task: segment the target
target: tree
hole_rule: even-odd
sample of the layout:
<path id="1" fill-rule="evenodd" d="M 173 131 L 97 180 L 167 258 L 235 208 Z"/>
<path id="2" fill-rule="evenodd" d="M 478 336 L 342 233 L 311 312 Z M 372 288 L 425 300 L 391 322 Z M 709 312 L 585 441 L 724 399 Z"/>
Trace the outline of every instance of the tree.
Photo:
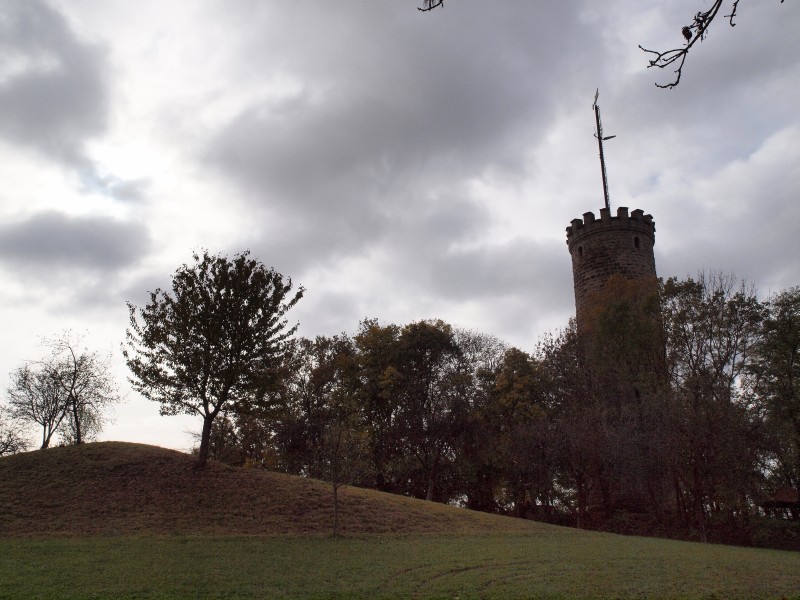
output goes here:
<path id="1" fill-rule="evenodd" d="M 347 394 L 336 393 L 330 398 L 323 423 L 322 436 L 323 451 L 322 456 L 322 473 L 324 478 L 330 481 L 333 495 L 334 513 L 333 536 L 337 538 L 339 531 L 339 490 L 359 477 L 368 468 L 367 439 L 366 432 L 359 427 L 359 412 L 353 397 Z"/>
<path id="2" fill-rule="evenodd" d="M 368 464 L 367 447 L 367 431 L 362 425 L 361 412 L 356 391 L 358 387 L 358 367 L 353 339 L 343 334 L 331 337 L 319 336 L 313 340 L 303 339 L 295 340 L 286 356 L 285 366 L 288 372 L 281 386 L 281 400 L 275 427 L 275 444 L 279 464 L 289 473 L 322 479 L 331 482 L 334 515 L 333 536 L 339 536 L 339 492 L 341 488 L 364 476 Z"/>
<path id="3" fill-rule="evenodd" d="M 42 448 L 47 448 L 56 432 L 61 434 L 62 442 L 69 444 L 79 444 L 97 434 L 102 428 L 104 408 L 120 400 L 117 388 L 110 371 L 108 359 L 101 358 L 97 353 L 78 349 L 80 341 L 66 331 L 59 337 L 43 342 L 50 350 L 50 356 L 42 360 L 27 363 L 12 373 L 8 394 L 13 413 L 16 418 L 42 426 Z"/>
<path id="4" fill-rule="evenodd" d="M 28 443 L 23 434 L 22 424 L 17 420 L 9 416 L 7 407 L 0 407 L 0 438 L 0 456 L 14 454 L 23 451 L 28 448 Z"/>
<path id="5" fill-rule="evenodd" d="M 664 284 L 663 311 L 667 343 L 667 359 L 672 392 L 671 447 L 677 506 L 687 525 L 693 526 L 702 538 L 706 540 L 709 518 L 713 515 L 733 520 L 737 515 L 746 514 L 758 490 L 758 484 L 763 472 L 761 458 L 765 450 L 763 424 L 757 407 L 743 382 L 753 360 L 754 351 L 758 344 L 764 308 L 753 291 L 730 276 L 718 274 L 702 275 L 682 281 L 671 279 Z"/>
<path id="6" fill-rule="evenodd" d="M 572 319 L 566 328 L 554 334 L 548 334 L 541 339 L 536 351 L 536 360 L 541 366 L 545 380 L 543 385 L 550 398 L 549 402 L 555 415 L 555 449 L 557 453 L 555 472 L 554 490 L 560 495 L 559 499 L 573 514 L 578 528 L 585 528 L 588 524 L 588 515 L 590 500 L 597 488 L 606 460 L 607 439 L 602 424 L 602 405 L 591 391 L 591 375 L 585 367 L 584 346 L 579 341 L 575 319 Z"/>
<path id="7" fill-rule="evenodd" d="M 263 404 L 269 389 L 276 381 L 286 342 L 299 326 L 289 327 L 285 315 L 303 296 L 303 288 L 292 294 L 292 281 L 249 256 L 249 250 L 238 254 L 231 260 L 222 255 L 212 256 L 205 250 L 203 255 L 193 254 L 194 264 L 179 267 L 172 279 L 172 292 L 158 289 L 150 293 L 150 302 L 141 309 L 128 302 L 130 321 L 124 355 L 132 376 L 130 380 L 134 388 L 145 397 L 160 404 L 161 415 L 184 413 L 201 415 L 203 422 L 197 468 L 202 468 L 208 459 L 211 429 L 215 418 L 222 412 L 245 413 L 251 408 Z"/>
<path id="8" fill-rule="evenodd" d="M 394 384 L 397 372 L 396 365 L 399 359 L 399 344 L 400 328 L 393 324 L 381 326 L 376 319 L 366 319 L 359 324 L 359 331 L 354 337 L 358 367 L 357 375 L 358 381 L 356 392 L 368 441 L 370 460 L 370 472 L 374 479 L 365 484 L 381 491 L 396 493 L 407 493 L 407 488 L 402 485 L 407 478 L 400 464 L 404 455 L 401 438 L 402 434 L 399 424 L 399 402 Z"/>
<path id="9" fill-rule="evenodd" d="M 542 376 L 537 362 L 525 352 L 515 348 L 505 349 L 494 366 L 480 369 L 479 391 L 468 415 L 465 441 L 459 462 L 468 462 L 471 480 L 465 483 L 464 490 L 469 508 L 510 513 L 523 517 L 547 511 L 552 504 L 553 473 L 555 441 L 542 388 Z"/>
<path id="10" fill-rule="evenodd" d="M 773 295 L 768 302 L 768 312 L 763 324 L 760 337 L 753 349 L 753 361 L 749 366 L 748 383 L 763 410 L 772 441 L 773 450 L 775 459 L 772 463 L 771 475 L 774 488 L 790 487 L 800 490 L 800 286 Z"/>
<path id="11" fill-rule="evenodd" d="M 334 401 L 349 396 L 351 388 L 349 378 L 355 367 L 352 340 L 345 335 L 331 337 L 319 336 L 312 340 L 303 338 L 294 341 L 287 350 L 285 365 L 287 373 L 282 383 L 277 417 L 275 427 L 275 441 L 281 466 L 285 472 L 317 478 L 326 478 L 326 464 L 325 431 Z"/>
<path id="12" fill-rule="evenodd" d="M 409 456 L 415 457 L 419 469 L 414 494 L 433 501 L 445 469 L 455 461 L 455 440 L 463 429 L 468 403 L 471 374 L 450 326 L 439 320 L 415 322 L 404 327 L 400 335 L 398 361 L 390 383 L 397 393 L 403 445 Z"/>
<path id="13" fill-rule="evenodd" d="M 508 347 L 503 342 L 493 336 L 462 329 L 455 329 L 456 342 L 471 374 L 469 407 L 465 419 L 463 433 L 457 441 L 456 473 L 459 480 L 455 492 L 467 508 L 489 512 L 498 512 L 500 508 L 498 501 L 498 490 L 502 485 L 503 461 L 498 450 L 495 422 L 491 418 L 496 414 L 493 409 L 495 398 L 495 379 Z"/>
<path id="14" fill-rule="evenodd" d="M 41 450 L 49 447 L 52 437 L 59 428 L 67 413 L 67 404 L 60 387 L 58 377 L 48 369 L 27 364 L 11 373 L 11 384 L 7 391 L 13 416 L 21 421 L 38 424 L 42 429 L 42 435 Z"/>
<path id="15" fill-rule="evenodd" d="M 51 365 L 65 397 L 68 416 L 62 438 L 65 443 L 80 444 L 87 439 L 93 439 L 102 429 L 104 407 L 120 401 L 116 385 L 110 374 L 109 358 L 101 359 L 97 353 L 85 350 L 78 352 L 77 346 L 79 342 L 67 332 L 59 338 L 49 343 L 53 350 L 54 361 Z"/>

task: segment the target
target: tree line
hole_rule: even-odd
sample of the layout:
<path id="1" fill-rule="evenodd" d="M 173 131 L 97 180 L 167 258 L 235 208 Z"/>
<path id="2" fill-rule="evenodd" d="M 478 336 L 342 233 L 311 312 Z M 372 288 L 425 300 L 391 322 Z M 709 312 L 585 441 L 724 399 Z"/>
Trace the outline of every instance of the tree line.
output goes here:
<path id="1" fill-rule="evenodd" d="M 662 282 L 655 294 L 642 294 L 631 281 L 611 281 L 599 302 L 591 330 L 578 334 L 574 324 L 541 339 L 530 354 L 494 337 L 431 319 L 402 325 L 363 320 L 355 334 L 281 339 L 280 358 L 257 393 L 226 404 L 208 429 L 207 456 L 234 464 L 329 480 L 337 487 L 346 483 L 480 510 L 563 523 L 643 533 L 688 534 L 701 539 L 742 536 L 775 490 L 800 487 L 800 288 L 783 291 L 764 301 L 732 276 L 704 275 Z M 788 506 L 782 516 L 798 520 L 797 506 Z"/>
<path id="2" fill-rule="evenodd" d="M 144 307 L 129 304 L 130 320 L 124 352 L 134 389 L 161 405 L 162 414 L 190 413 L 203 418 L 198 450 L 198 468 L 209 458 L 240 466 L 268 469 L 331 481 L 335 504 L 340 486 L 349 484 L 491 512 L 591 528 L 763 544 L 765 509 L 786 523 L 800 520 L 797 503 L 768 503 L 776 491 L 800 489 L 800 287 L 762 299 L 732 276 L 712 274 L 660 282 L 657 290 L 638 288 L 635 282 L 612 279 L 597 302 L 590 326 L 578 331 L 574 323 L 540 338 L 530 353 L 510 346 L 493 336 L 456 327 L 437 319 L 399 325 L 366 318 L 354 333 L 298 339 L 286 316 L 305 290 L 243 252 L 231 259 L 206 253 L 176 270 L 170 290 L 155 290 Z M 41 427 L 43 449 L 57 430 L 64 440 L 79 443 L 101 419 L 101 409 L 117 396 L 107 370 L 96 356 L 61 340 L 48 360 L 15 370 L 8 393 L 13 418 L 25 418 Z M 0 414 L 0 450 L 19 451 L 8 419 Z"/>

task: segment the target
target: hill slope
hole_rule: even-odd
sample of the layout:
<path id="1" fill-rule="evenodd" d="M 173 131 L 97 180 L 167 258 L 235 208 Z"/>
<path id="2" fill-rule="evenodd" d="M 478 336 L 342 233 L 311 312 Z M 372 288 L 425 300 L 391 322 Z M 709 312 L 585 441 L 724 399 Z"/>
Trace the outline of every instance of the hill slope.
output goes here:
<path id="1" fill-rule="evenodd" d="M 0 537 L 131 535 L 259 535 L 326 534 L 331 532 L 333 517 L 332 491 L 328 483 L 280 474 L 237 468 L 211 462 L 204 471 L 195 471 L 193 456 L 152 446 L 117 442 L 105 442 L 37 451 L 0 458 Z M 340 491 L 340 520 L 342 533 L 423 533 L 530 532 L 551 527 L 517 519 L 500 517 L 363 489 L 348 487 Z"/>

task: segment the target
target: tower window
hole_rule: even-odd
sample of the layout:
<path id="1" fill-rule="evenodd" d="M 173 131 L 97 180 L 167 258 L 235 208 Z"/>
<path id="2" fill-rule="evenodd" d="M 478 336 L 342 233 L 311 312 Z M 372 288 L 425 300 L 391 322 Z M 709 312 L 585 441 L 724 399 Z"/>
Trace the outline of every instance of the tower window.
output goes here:
<path id="1" fill-rule="evenodd" d="M 582 246 L 579 246 L 578 249 L 578 257 L 581 258 L 583 257 L 583 250 Z"/>
<path id="2" fill-rule="evenodd" d="M 637 249 L 641 248 L 640 247 L 640 239 L 637 235 L 635 238 L 634 236 L 634 247 Z"/>

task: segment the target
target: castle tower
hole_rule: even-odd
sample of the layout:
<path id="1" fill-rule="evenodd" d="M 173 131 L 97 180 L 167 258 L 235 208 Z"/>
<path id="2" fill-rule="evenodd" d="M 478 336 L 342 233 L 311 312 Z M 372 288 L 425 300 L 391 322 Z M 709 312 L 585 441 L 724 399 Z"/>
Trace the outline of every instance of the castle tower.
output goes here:
<path id="1" fill-rule="evenodd" d="M 593 474 L 595 491 L 588 499 L 588 511 L 609 516 L 619 509 L 635 513 L 655 511 L 667 496 L 664 474 L 659 460 L 661 444 L 658 437 L 664 428 L 656 410 L 665 376 L 664 347 L 658 312 L 654 312 L 658 289 L 654 256 L 655 226 L 651 215 L 635 210 L 629 214 L 627 207 L 618 207 L 616 216 L 612 217 L 608 208 L 601 209 L 599 219 L 591 212 L 584 213 L 583 219 L 573 219 L 567 230 L 567 242 L 572 259 L 577 329 L 582 355 L 582 370 L 587 378 L 587 402 L 596 406 L 596 417 L 606 435 L 594 450 L 604 466 Z M 623 447 L 618 440 L 626 440 Z"/>
<path id="2" fill-rule="evenodd" d="M 610 292 L 607 288 L 610 280 L 630 284 L 629 289 L 652 292 L 657 281 L 654 256 L 655 228 L 652 216 L 638 209 L 628 214 L 628 207 L 618 207 L 616 216 L 612 217 L 608 208 L 600 208 L 600 218 L 596 219 L 593 212 L 584 213 L 582 218 L 573 219 L 566 229 L 568 246 L 572 259 L 577 328 L 580 333 L 590 328 L 593 316 Z"/>
<path id="3" fill-rule="evenodd" d="M 603 142 L 614 137 L 603 134 L 596 91 L 594 108 L 605 204 L 598 219 L 592 211 L 572 220 L 566 230 L 567 244 L 572 260 L 579 356 L 583 387 L 579 392 L 597 425 L 592 448 L 586 448 L 594 461 L 586 465 L 592 495 L 586 498 L 585 509 L 609 516 L 619 509 L 636 513 L 656 510 L 666 496 L 667 485 L 661 453 L 664 447 L 659 437 L 664 428 L 659 407 L 666 378 L 665 349 L 658 302 L 658 284 L 654 257 L 655 227 L 652 216 L 639 209 L 629 212 L 627 207 L 618 207 L 615 217 L 611 214 Z"/>

